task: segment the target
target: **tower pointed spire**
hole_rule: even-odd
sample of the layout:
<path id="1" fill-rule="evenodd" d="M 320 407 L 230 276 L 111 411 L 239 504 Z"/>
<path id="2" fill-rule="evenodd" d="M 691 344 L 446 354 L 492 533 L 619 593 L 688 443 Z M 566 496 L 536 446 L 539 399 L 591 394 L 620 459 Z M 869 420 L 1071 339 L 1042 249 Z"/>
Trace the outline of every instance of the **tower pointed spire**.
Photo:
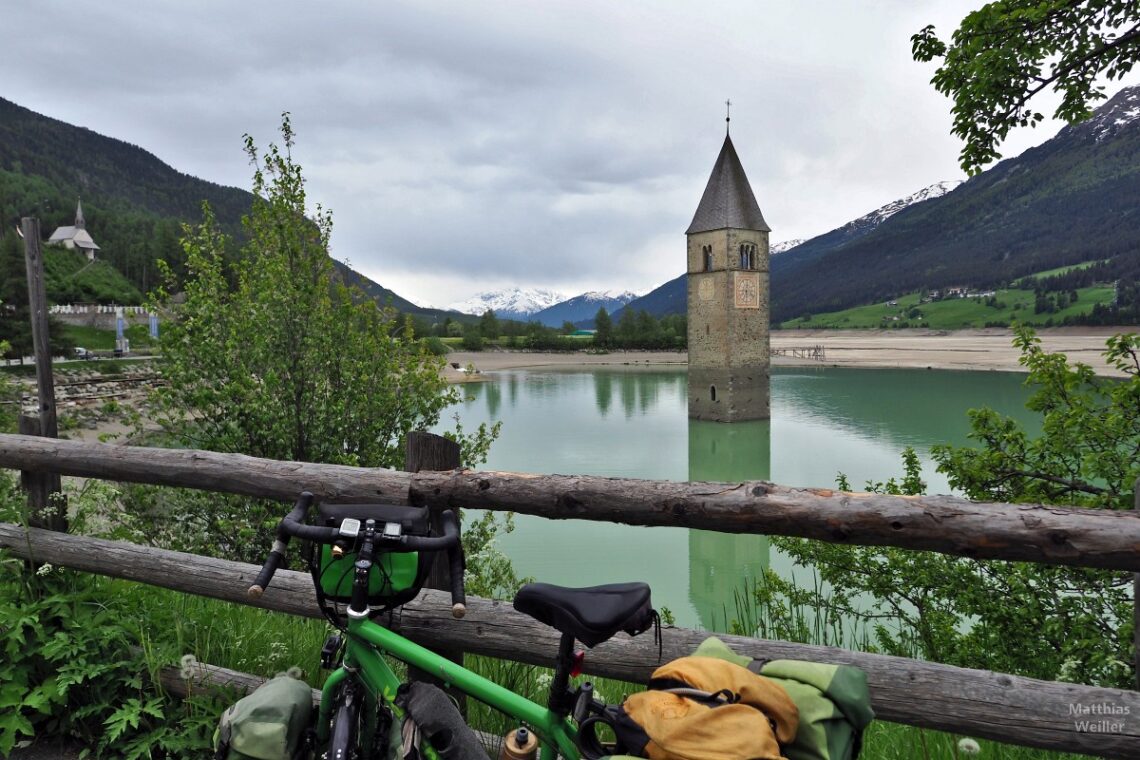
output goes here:
<path id="1" fill-rule="evenodd" d="M 730 116 L 731 103 L 731 99 L 726 99 L 725 103 L 726 105 L 726 138 L 729 134 Z"/>
<path id="2" fill-rule="evenodd" d="M 74 228 L 79 229 L 85 229 L 85 221 L 80 198 L 77 201 L 77 208 Z"/>
<path id="3" fill-rule="evenodd" d="M 729 228 L 756 230 L 768 232 L 770 228 L 765 221 L 736 152 L 730 137 L 727 135 L 709 179 L 700 203 L 686 234 Z"/>

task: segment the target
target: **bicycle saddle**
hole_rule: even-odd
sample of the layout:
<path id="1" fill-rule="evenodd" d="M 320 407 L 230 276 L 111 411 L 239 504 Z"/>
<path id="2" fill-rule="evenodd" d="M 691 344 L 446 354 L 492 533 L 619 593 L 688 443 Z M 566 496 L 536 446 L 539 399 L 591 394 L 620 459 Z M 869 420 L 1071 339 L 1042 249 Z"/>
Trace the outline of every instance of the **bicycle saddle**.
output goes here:
<path id="1" fill-rule="evenodd" d="M 566 634 L 570 634 L 589 648 L 608 640 L 620 630 L 634 636 L 647 630 L 658 617 L 650 604 L 650 587 L 642 581 L 582 588 L 571 588 L 542 583 L 531 583 L 522 587 L 515 596 L 513 605 L 515 609 Z"/>

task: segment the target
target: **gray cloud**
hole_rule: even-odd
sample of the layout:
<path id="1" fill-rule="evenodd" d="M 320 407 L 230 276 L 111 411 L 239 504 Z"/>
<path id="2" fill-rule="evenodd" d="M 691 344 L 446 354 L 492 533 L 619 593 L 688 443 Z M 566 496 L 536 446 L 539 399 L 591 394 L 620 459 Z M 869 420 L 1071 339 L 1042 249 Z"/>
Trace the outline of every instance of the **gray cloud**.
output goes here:
<path id="1" fill-rule="evenodd" d="M 947 31 L 981 0 L 757 3 L 740 0 L 701 3 L 585 0 L 466 2 L 198 2 L 22 0 L 5 9 L 6 37 L 0 64 L 0 94 L 29 108 L 143 146 L 178 169 L 216 182 L 249 186 L 240 135 L 250 132 L 261 146 L 274 139 L 281 111 L 291 111 L 311 198 L 335 211 L 334 254 L 417 303 L 444 304 L 485 288 L 515 285 L 548 287 L 571 293 L 597 287 L 651 288 L 682 271 L 685 229 L 723 139 L 723 100 L 733 98 L 733 139 L 777 240 L 815 235 L 932 182 L 959 176 L 946 101 L 927 84 L 932 71 L 909 60 L 909 35 L 931 21 Z M 1047 138 L 1052 128 L 1013 140 L 1010 153 Z"/>

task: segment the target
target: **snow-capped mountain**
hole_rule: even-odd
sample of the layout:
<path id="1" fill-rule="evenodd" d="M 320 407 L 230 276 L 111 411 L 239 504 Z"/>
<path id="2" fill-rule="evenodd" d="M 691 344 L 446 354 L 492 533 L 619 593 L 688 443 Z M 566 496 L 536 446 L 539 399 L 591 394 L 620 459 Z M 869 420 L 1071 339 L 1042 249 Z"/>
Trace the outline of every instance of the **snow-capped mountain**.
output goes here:
<path id="1" fill-rule="evenodd" d="M 556 304 L 534 314 L 530 318 L 550 327 L 560 327 L 565 322 L 575 323 L 592 320 L 600 308 L 604 308 L 611 314 L 639 296 L 631 291 L 609 290 L 611 291 L 591 291 Z"/>
<path id="2" fill-rule="evenodd" d="M 890 217 L 908 207 L 920 202 L 940 197 L 950 192 L 962 184 L 963 179 L 937 182 L 910 195 L 887 204 L 851 222 L 847 226 L 862 226 L 866 225 L 877 226 Z"/>
<path id="3" fill-rule="evenodd" d="M 1067 129 L 1073 131 L 1091 132 L 1098 143 L 1115 135 L 1123 128 L 1140 118 L 1140 88 L 1132 87 L 1123 90 L 1096 111 L 1094 116 L 1086 122 Z"/>
<path id="4" fill-rule="evenodd" d="M 451 304 L 446 309 L 479 316 L 491 309 L 499 318 L 527 321 L 534 314 L 563 301 L 564 296 L 554 291 L 534 288 L 520 288 L 516 287 L 502 290 L 483 292 L 465 300 Z"/>
<path id="5" fill-rule="evenodd" d="M 775 243 L 770 245 L 769 252 L 771 256 L 774 256 L 785 252 L 805 242 L 805 239 L 800 238 Z"/>

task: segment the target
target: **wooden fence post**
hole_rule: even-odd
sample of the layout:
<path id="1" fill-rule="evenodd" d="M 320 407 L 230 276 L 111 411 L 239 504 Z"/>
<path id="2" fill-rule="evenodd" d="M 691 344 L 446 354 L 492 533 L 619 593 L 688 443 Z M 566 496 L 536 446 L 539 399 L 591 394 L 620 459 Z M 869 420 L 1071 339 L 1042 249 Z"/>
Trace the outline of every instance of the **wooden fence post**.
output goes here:
<path id="1" fill-rule="evenodd" d="M 423 471 L 445 471 L 459 468 L 461 463 L 459 444 L 442 436 L 424 431 L 413 431 L 408 434 L 405 458 L 405 470 L 413 473 Z M 446 553 L 438 551 L 425 585 L 427 588 L 450 591 L 450 575 Z M 441 685 L 439 679 L 409 666 L 408 672 L 409 680 L 419 680 Z M 462 666 L 465 655 L 461 649 L 449 650 L 436 650 L 442 655 Z M 441 508 L 433 506 L 431 510 L 431 524 L 434 532 L 442 533 Z M 466 715 L 464 694 L 456 690 L 450 693 L 457 699 L 461 711 Z"/>
<path id="2" fill-rule="evenodd" d="M 48 327 L 48 308 L 38 218 L 23 217 L 20 231 L 24 241 L 31 323 L 37 378 L 38 414 L 34 420 L 20 419 L 20 432 L 58 439 L 58 428 L 52 363 Z M 67 502 L 62 498 L 60 477 L 57 473 L 42 472 L 22 474 L 22 480 L 27 488 L 32 521 L 50 529 L 67 532 Z"/>

